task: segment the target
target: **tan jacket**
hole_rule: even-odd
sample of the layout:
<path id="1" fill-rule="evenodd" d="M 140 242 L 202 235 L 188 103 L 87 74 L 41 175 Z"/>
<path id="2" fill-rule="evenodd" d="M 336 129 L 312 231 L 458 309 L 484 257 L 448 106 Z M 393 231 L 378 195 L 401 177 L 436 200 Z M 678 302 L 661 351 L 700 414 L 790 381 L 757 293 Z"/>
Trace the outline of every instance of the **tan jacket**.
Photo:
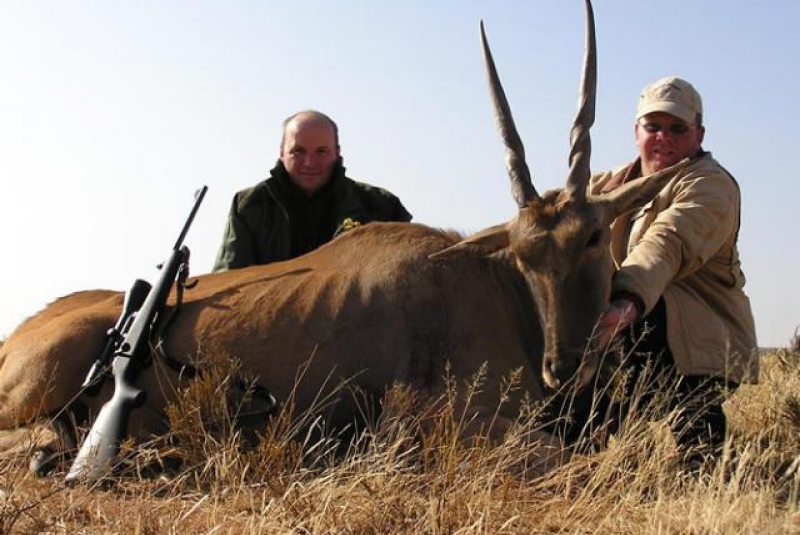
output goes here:
<path id="1" fill-rule="evenodd" d="M 652 201 L 641 208 L 619 216 L 612 225 L 611 250 L 617 269 L 611 291 L 632 293 L 641 298 L 647 314 L 663 294 L 667 316 L 667 340 L 679 371 L 686 375 L 717 375 L 736 382 L 758 380 L 759 365 L 754 323 L 749 300 L 743 289 L 745 278 L 740 265 L 737 242 L 740 219 L 740 190 L 734 178 L 713 159 L 710 153 L 704 153 L 677 174 Z M 590 187 L 593 193 L 607 191 L 640 174 L 638 161 L 618 169 L 594 176 Z"/>

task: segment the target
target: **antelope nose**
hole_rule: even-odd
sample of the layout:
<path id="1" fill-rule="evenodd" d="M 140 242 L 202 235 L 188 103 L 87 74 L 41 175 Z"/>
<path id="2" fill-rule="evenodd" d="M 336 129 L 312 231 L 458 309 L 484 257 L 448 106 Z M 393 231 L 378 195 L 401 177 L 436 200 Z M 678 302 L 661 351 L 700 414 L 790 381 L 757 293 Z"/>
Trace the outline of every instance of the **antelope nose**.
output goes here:
<path id="1" fill-rule="evenodd" d="M 552 360 L 549 364 L 549 369 L 552 376 L 558 380 L 559 384 L 563 382 L 564 370 L 564 365 L 558 361 Z"/>
<path id="2" fill-rule="evenodd" d="M 559 358 L 548 358 L 545 364 L 545 374 L 546 382 L 552 387 L 557 388 L 566 383 L 572 378 L 576 370 L 569 362 L 567 359 Z"/>
<path id="3" fill-rule="evenodd" d="M 563 383 L 562 373 L 563 375 L 563 365 L 556 359 L 550 358 L 546 358 L 544 364 L 543 377 L 547 385 L 554 390 L 560 388 Z"/>

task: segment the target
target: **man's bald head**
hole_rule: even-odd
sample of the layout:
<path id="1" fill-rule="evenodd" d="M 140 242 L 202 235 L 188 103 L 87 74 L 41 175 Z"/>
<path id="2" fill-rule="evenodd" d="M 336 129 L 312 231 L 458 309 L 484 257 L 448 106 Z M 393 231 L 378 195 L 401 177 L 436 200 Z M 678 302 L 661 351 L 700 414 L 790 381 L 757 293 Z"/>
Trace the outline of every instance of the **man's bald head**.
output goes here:
<path id="1" fill-rule="evenodd" d="M 339 158 L 338 129 L 334 121 L 324 114 L 313 110 L 307 110 L 295 114 L 284 121 L 283 134 L 280 151 L 280 158 L 293 183 L 311 195 L 330 180 L 334 166 Z"/>
<path id="2" fill-rule="evenodd" d="M 310 109 L 298 112 L 285 119 L 283 123 L 283 132 L 281 144 L 285 142 L 287 128 L 293 125 L 296 126 L 302 124 L 326 124 L 332 129 L 337 150 L 339 149 L 338 125 L 328 116 L 320 111 Z"/>

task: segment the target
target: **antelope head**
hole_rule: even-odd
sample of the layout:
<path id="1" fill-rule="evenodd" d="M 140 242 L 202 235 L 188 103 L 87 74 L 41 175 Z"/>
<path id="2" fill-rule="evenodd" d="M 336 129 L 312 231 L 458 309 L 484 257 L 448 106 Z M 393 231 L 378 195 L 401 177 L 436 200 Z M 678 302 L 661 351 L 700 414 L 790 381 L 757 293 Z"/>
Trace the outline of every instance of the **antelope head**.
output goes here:
<path id="1" fill-rule="evenodd" d="M 610 251 L 610 224 L 620 214 L 646 203 L 661 189 L 672 175 L 674 168 L 631 181 L 608 193 L 594 195 L 589 193 L 591 141 L 589 131 L 594 121 L 597 71 L 594 17 L 590 0 L 585 0 L 586 12 L 585 52 L 577 115 L 571 128 L 569 166 L 565 187 L 539 195 L 533 185 L 521 142 L 481 24 L 481 40 L 496 124 L 506 149 L 506 165 L 511 182 L 513 196 L 519 208 L 519 214 L 508 223 L 484 230 L 437 254 L 441 257 L 464 253 L 490 254 L 503 250 L 510 254 L 517 267 L 524 275 L 535 299 L 544 336 L 543 377 L 548 386 L 555 389 L 573 379 L 582 387 L 594 376 L 602 350 L 593 341 L 597 321 L 608 305 L 614 266 Z"/>

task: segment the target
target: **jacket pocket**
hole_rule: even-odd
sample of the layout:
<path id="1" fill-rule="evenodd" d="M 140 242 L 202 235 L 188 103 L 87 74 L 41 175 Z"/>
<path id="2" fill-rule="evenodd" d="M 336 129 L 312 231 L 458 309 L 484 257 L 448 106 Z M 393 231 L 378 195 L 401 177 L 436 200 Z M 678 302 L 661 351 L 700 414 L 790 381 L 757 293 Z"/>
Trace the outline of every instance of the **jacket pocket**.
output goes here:
<path id="1" fill-rule="evenodd" d="M 683 355 L 674 354 L 677 363 L 682 364 L 683 372 L 689 374 L 724 373 L 729 337 L 728 329 L 725 323 L 700 295 L 685 285 L 672 285 L 672 290 L 668 304 L 675 307 L 672 314 L 668 314 L 668 329 L 670 333 L 670 346 L 680 340 L 676 345 L 682 349 Z M 676 328 L 669 329 L 669 321 L 677 322 Z"/>

